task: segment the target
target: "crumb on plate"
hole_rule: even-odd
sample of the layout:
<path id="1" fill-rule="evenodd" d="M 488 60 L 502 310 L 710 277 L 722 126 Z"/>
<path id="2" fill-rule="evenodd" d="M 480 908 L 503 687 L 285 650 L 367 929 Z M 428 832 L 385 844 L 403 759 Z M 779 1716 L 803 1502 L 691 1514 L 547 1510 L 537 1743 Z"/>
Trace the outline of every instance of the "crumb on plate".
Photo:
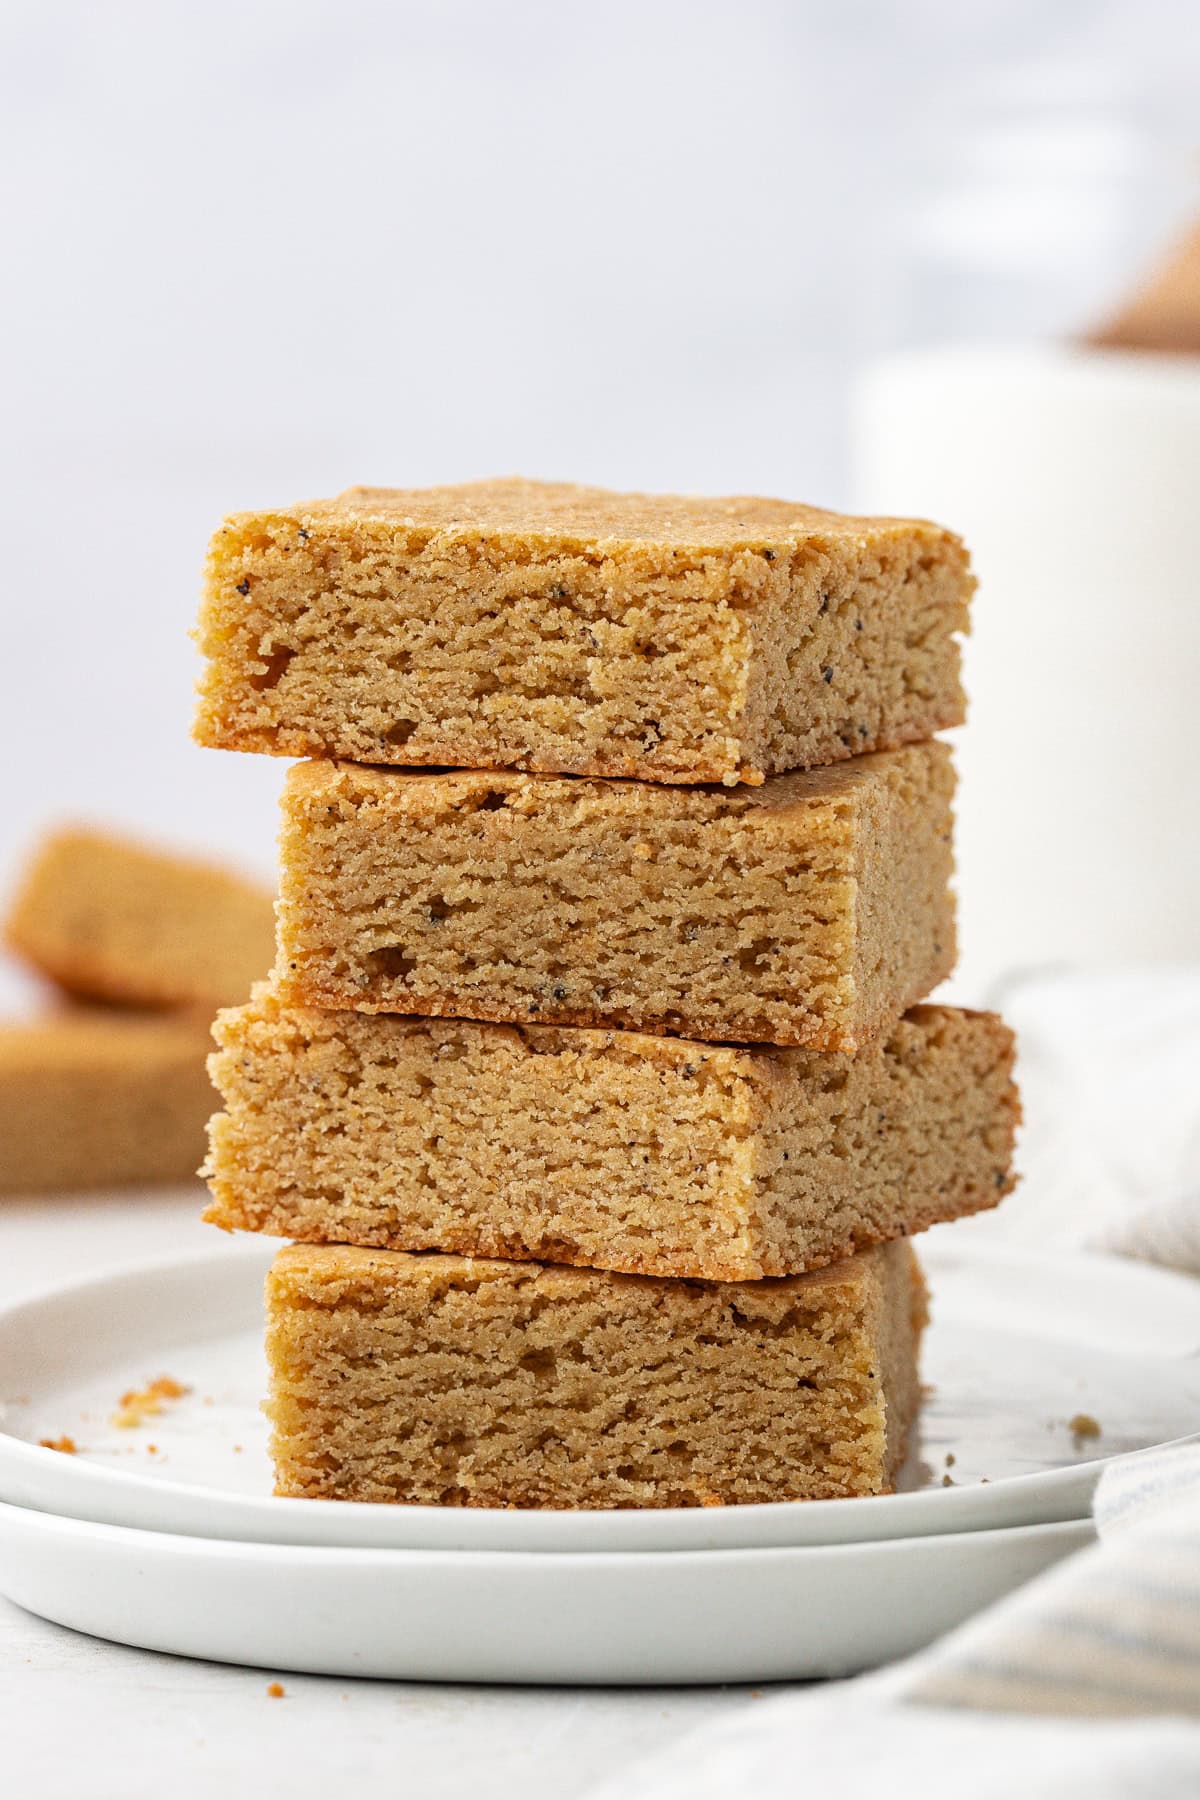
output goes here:
<path id="1" fill-rule="evenodd" d="M 142 1390 L 130 1390 L 121 1396 L 118 1409 L 112 1416 L 111 1423 L 119 1428 L 131 1429 L 142 1425 L 147 1418 L 159 1415 L 164 1411 L 164 1402 L 178 1400 L 192 1391 L 170 1376 L 163 1376 L 151 1382 Z"/>

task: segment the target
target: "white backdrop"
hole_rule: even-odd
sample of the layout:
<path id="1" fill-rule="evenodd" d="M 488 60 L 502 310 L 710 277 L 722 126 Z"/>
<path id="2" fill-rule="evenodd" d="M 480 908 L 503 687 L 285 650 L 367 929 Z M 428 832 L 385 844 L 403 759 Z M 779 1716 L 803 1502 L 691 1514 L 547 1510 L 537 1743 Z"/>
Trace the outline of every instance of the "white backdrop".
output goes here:
<path id="1" fill-rule="evenodd" d="M 356 0 L 9 3 L 0 8 L 0 182 L 3 186 L 4 508 L 0 722 L 10 777 L 0 818 L 0 879 L 42 823 L 75 813 L 214 848 L 269 871 L 279 764 L 192 749 L 186 735 L 195 664 L 188 638 L 205 540 L 223 511 L 330 491 L 356 481 L 414 483 L 513 471 L 673 489 L 769 491 L 836 505 L 846 498 L 845 390 L 851 367 L 877 329 L 884 243 L 914 126 L 958 83 L 1041 57 L 1083 56 L 1115 71 L 1146 61 L 1158 104 L 1187 114 L 1200 13 L 1188 0 L 975 3 L 640 0 L 371 4 Z"/>

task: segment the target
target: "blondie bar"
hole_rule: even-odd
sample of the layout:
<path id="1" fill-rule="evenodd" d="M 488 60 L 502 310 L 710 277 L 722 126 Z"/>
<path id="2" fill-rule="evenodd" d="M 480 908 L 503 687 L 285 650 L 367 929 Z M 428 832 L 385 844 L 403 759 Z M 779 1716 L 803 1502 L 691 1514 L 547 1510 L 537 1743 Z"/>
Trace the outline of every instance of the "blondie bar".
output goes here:
<path id="1" fill-rule="evenodd" d="M 273 952 L 273 899 L 267 890 L 208 863 L 146 847 L 93 830 L 73 829 L 56 833 L 42 843 L 11 906 L 4 930 L 9 946 L 71 995 L 143 1006 L 193 1005 L 210 1009 L 246 998 L 254 982 L 269 970 Z"/>
<path id="2" fill-rule="evenodd" d="M 0 1025 L 0 1192 L 15 1193 L 122 1185 L 149 1181 L 180 1182 L 192 1178 L 203 1155 L 205 1118 L 211 1110 L 212 1094 L 205 1067 L 207 1019 L 190 1015 L 148 1015 L 80 1007 L 30 1022 Z"/>
<path id="3" fill-rule="evenodd" d="M 374 1016 L 288 1007 L 264 986 L 248 1007 L 220 1014 L 215 1030 L 221 1049 L 209 1064 L 227 1109 L 211 1123 L 209 1222 L 306 1241 L 545 1261 L 654 1275 L 739 1280 L 796 1273 L 842 1259 L 866 1246 L 994 1205 L 1012 1185 L 1011 1156 L 1017 1115 L 1011 1034 L 995 1016 L 920 1006 L 855 1058 L 790 1049 L 728 1047 L 623 1032 Z"/>
<path id="4" fill-rule="evenodd" d="M 893 1486 L 918 1404 L 917 1349 L 925 1308 L 919 1269 L 907 1243 L 900 1241 L 813 1275 L 741 1284 L 672 1281 L 555 1266 L 349 1248 L 292 1246 L 280 1252 L 267 1281 L 270 1404 L 277 1493 L 331 1499 L 506 1507 L 593 1508 L 685 1506 L 871 1495 Z"/>
<path id="5" fill-rule="evenodd" d="M 872 755 L 838 767 L 772 778 L 760 788 L 687 788 L 499 772 L 409 773 L 316 761 L 291 769 L 284 792 L 276 979 L 286 1000 L 326 1007 L 632 1028 L 702 1038 L 854 1050 L 947 976 L 954 961 L 950 752 L 937 742 Z"/>
<path id="6" fill-rule="evenodd" d="M 973 583 L 961 541 L 925 521 L 847 517 L 780 500 L 660 497 L 514 479 L 424 490 L 352 489 L 335 499 L 230 517 L 212 539 L 198 639 L 206 661 L 195 734 L 205 745 L 413 766 L 505 767 L 672 782 L 761 782 L 763 775 L 923 739 L 963 719 L 958 647 Z"/>

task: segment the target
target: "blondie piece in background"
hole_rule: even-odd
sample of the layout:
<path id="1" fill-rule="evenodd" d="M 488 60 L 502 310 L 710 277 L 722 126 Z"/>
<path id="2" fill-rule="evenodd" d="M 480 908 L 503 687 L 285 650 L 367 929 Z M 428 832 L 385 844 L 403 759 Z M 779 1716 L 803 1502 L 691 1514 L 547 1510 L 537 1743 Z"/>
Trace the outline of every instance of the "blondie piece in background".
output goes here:
<path id="1" fill-rule="evenodd" d="M 289 771 L 283 803 L 276 981 L 287 1000 L 325 1007 L 586 1025 L 613 1025 L 698 1038 L 854 1050 L 886 1027 L 950 973 L 955 957 L 951 848 L 953 772 L 949 749 L 936 741 L 860 758 L 836 768 L 775 777 L 759 788 L 677 787 L 488 771 L 423 774 L 314 761 Z"/>
<path id="2" fill-rule="evenodd" d="M 470 1506 L 614 1508 L 761 1502 L 878 1494 L 893 1486 L 918 1403 L 917 1348 L 926 1310 L 920 1272 L 908 1243 L 897 1242 L 815 1274 L 747 1284 L 667 1281 L 581 1269 L 337 1247 L 288 1247 L 278 1256 L 268 1279 L 268 1351 L 277 1493 L 331 1499 Z"/>
<path id="3" fill-rule="evenodd" d="M 227 1108 L 211 1122 L 209 1222 L 298 1240 L 558 1262 L 657 1275 L 739 1280 L 794 1273 L 842 1259 L 860 1248 L 994 1205 L 1012 1186 L 1011 1159 L 1018 1107 L 1012 1079 L 1013 1037 L 994 1015 L 920 1006 L 854 1058 L 764 1047 L 742 1049 L 624 1032 L 415 1019 L 288 1007 L 264 987 L 249 1006 L 220 1014 L 211 1071 Z"/>
<path id="4" fill-rule="evenodd" d="M 192 1179 L 203 1154 L 205 1123 L 213 1101 L 205 1067 L 208 1021 L 200 1015 L 143 1015 L 81 1006 L 32 1021 L 0 1025 L 0 1193 L 27 1193 Z"/>
<path id="5" fill-rule="evenodd" d="M 205 745 L 286 755 L 328 755 L 365 763 L 515 768 L 673 782 L 746 781 L 925 738 L 963 720 L 958 641 L 974 584 L 960 539 L 925 521 L 847 517 L 780 500 L 630 495 L 565 484 L 503 480 L 424 490 L 350 489 L 342 497 L 228 518 L 212 540 L 198 638 L 207 661 L 195 734 Z"/>
<path id="6" fill-rule="evenodd" d="M 35 855 L 12 902 L 4 928 L 8 945 L 26 962 L 73 996 L 139 1006 L 193 1006 L 210 1009 L 244 999 L 255 981 L 268 972 L 273 954 L 273 899 L 268 891 L 208 862 L 151 848 L 91 829 L 67 829 L 48 837 Z"/>

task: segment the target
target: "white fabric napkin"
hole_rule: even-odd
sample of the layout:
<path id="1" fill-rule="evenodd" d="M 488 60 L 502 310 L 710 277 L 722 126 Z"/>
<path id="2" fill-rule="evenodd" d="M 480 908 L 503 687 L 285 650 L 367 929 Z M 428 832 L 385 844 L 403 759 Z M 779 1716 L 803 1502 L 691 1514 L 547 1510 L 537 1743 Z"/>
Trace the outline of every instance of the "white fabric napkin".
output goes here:
<path id="1" fill-rule="evenodd" d="M 693 1734 L 664 1754 L 591 1791 L 586 1800 L 928 1800 L 1195 1800 L 1200 1791 L 1200 1728 L 1179 1722 L 1088 1721 L 985 1715 L 896 1703 L 858 1683 L 754 1702 L 727 1722 Z"/>
<path id="2" fill-rule="evenodd" d="M 1031 971 L 1003 982 L 989 999 L 1016 1030 L 1025 1119 L 1018 1152 L 1023 1182 L 995 1213 L 963 1226 L 1042 1244 L 1078 1245 L 1125 1254 L 1200 1274 L 1200 967 L 1166 965 L 1136 969 Z"/>
<path id="3" fill-rule="evenodd" d="M 1200 1446 L 1131 1456 L 1105 1469 L 1093 1503 L 1099 1540 L 908 1661 L 855 1681 L 778 1691 L 594 1793 L 594 1800 L 806 1800 L 823 1793 L 844 1800 L 911 1793 L 925 1800 L 1057 1800 L 1078 1794 L 1090 1800 L 1196 1800 L 1200 1793 Z M 1200 968 L 1088 973 L 1043 972 L 1016 978 L 992 999 L 1018 1030 L 1026 1116 L 1022 1187 L 994 1216 L 951 1229 L 986 1229 L 1014 1238 L 1122 1252 L 1200 1274 Z"/>

